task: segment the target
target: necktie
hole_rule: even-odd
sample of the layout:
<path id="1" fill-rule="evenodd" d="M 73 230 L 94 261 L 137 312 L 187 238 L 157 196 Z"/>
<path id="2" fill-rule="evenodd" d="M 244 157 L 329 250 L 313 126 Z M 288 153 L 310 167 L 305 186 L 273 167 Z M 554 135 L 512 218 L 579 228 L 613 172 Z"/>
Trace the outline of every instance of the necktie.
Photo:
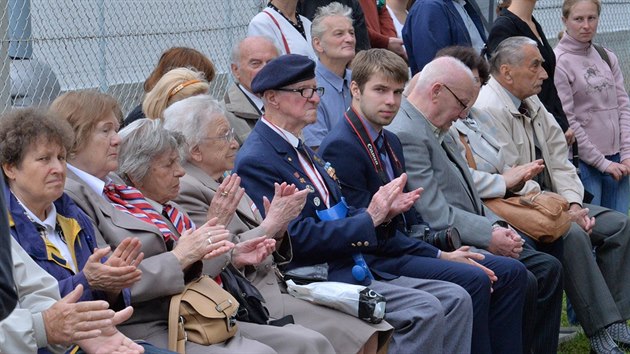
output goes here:
<path id="1" fill-rule="evenodd" d="M 387 157 L 387 153 L 384 144 L 384 136 L 381 134 L 379 134 L 375 142 L 377 148 L 379 152 L 380 157 L 383 159 L 384 159 Z"/>
<path id="2" fill-rule="evenodd" d="M 459 137 L 464 147 L 465 151 L 465 156 L 468 164 L 471 168 L 476 169 L 477 169 L 476 160 L 475 162 L 474 156 L 469 143 L 468 142 L 465 135 L 461 133 L 459 133 Z"/>
<path id="3" fill-rule="evenodd" d="M 542 172 L 532 178 L 536 182 L 540 185 L 541 189 L 545 190 L 549 189 L 550 183 L 548 171 L 546 165 Z M 540 147 L 540 143 L 537 137 L 534 127 L 534 122 L 532 119 L 530 122 L 533 137 L 532 138 L 534 145 L 534 151 L 535 155 L 534 157 L 536 160 L 543 159 L 543 155 L 542 151 Z M 529 109 L 526 103 L 522 101 L 519 107 L 519 112 L 529 118 L 531 118 Z"/>
<path id="4" fill-rule="evenodd" d="M 110 183 L 104 187 L 104 193 L 115 208 L 131 215 L 141 220 L 157 227 L 162 234 L 167 243 L 172 240 L 177 240 L 178 237 L 171 232 L 167 225 L 162 219 L 160 214 L 149 204 L 140 191 L 135 188 L 128 186 Z"/>
<path id="5" fill-rule="evenodd" d="M 380 158 L 387 175 L 391 181 L 394 177 L 393 168 L 387 152 L 385 137 L 382 131 L 377 138 L 375 142 L 376 147 L 379 153 Z"/>
<path id="6" fill-rule="evenodd" d="M 172 223 L 175 227 L 177 231 L 180 235 L 186 230 L 190 229 L 194 229 L 194 225 L 191 219 L 169 203 L 165 203 L 163 206 L 163 212 L 165 215 Z"/>
<path id="7" fill-rule="evenodd" d="M 518 109 L 519 113 L 520 113 L 524 115 L 529 117 L 529 110 L 525 102 L 523 101 L 521 101 L 521 103 Z"/>
<path id="8" fill-rule="evenodd" d="M 297 148 L 296 148 L 299 153 L 308 160 L 310 164 L 313 165 L 310 154 L 307 151 L 302 141 L 303 140 L 299 140 Z"/>

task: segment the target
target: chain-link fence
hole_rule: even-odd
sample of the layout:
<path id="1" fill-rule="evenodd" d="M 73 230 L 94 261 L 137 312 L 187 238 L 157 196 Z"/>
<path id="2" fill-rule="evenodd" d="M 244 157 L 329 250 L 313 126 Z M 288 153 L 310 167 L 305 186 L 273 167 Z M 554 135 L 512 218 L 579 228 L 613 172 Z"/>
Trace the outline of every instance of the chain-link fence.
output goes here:
<path id="1" fill-rule="evenodd" d="M 208 56 L 217 66 L 218 74 L 212 85 L 212 93 L 220 99 L 231 79 L 229 61 L 232 44 L 245 34 L 248 21 L 263 7 L 264 0 L 11 0 L 0 0 L 0 113 L 11 107 L 35 104 L 46 104 L 63 91 L 76 89 L 93 88 L 111 93 L 120 101 L 125 114 L 142 100 L 142 83 L 151 71 L 163 51 L 172 46 L 188 46 L 199 50 Z M 630 0 L 604 0 L 597 41 L 611 49 L 618 55 L 625 77 L 630 77 Z M 563 0 L 540 0 L 534 13 L 553 45 L 562 26 L 560 8 Z M 478 0 L 481 11 L 490 23 L 493 19 L 496 0 Z"/>
<path id="2" fill-rule="evenodd" d="M 245 35 L 248 22 L 261 8 L 261 0 L 50 0 L 0 0 L 0 113 L 12 106 L 22 106 L 48 103 L 62 91 L 90 88 L 113 94 L 120 102 L 126 114 L 142 99 L 142 84 L 157 62 L 161 53 L 172 46 L 185 46 L 195 48 L 207 55 L 216 65 L 218 74 L 212 85 L 212 93 L 220 99 L 231 79 L 229 64 L 232 44 Z"/>

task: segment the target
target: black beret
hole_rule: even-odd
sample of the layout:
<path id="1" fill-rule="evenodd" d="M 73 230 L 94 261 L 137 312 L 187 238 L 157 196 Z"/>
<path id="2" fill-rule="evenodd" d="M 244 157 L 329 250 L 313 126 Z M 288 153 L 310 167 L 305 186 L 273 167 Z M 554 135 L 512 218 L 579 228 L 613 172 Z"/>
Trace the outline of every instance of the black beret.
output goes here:
<path id="1" fill-rule="evenodd" d="M 261 94 L 268 90 L 281 88 L 295 83 L 311 79 L 315 77 L 315 62 L 305 56 L 294 54 L 286 54 L 278 57 L 270 61 L 257 73 L 252 81 L 251 87 L 254 94 Z"/>

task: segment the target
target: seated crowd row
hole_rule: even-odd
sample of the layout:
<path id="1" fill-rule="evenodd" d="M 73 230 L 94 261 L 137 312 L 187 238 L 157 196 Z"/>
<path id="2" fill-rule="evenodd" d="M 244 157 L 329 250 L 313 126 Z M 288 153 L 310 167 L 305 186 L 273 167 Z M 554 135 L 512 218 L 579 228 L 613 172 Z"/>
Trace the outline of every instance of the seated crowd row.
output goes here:
<path id="1" fill-rule="evenodd" d="M 353 58 L 337 63 L 348 81 L 320 81 L 322 67 L 306 56 L 282 54 L 267 37 L 250 36 L 235 46 L 231 66 L 237 82 L 229 88 L 223 105 L 207 94 L 215 70 L 210 61 L 192 48 L 173 48 L 166 52 L 145 84 L 146 100 L 125 121 L 118 103 L 111 96 L 91 91 L 68 92 L 58 97 L 47 111 L 27 109 L 13 111 L 0 119 L 0 161 L 7 186 L 3 189 L 12 239 L 13 275 L 20 298 L 16 309 L 0 325 L 0 349 L 7 352 L 64 351 L 69 344 L 77 344 L 84 352 L 168 352 L 168 310 L 170 298 L 203 273 L 217 280 L 234 273 L 246 277 L 262 294 L 271 319 L 293 318 L 283 326 L 240 321 L 238 333 L 226 342 L 207 346 L 186 342 L 188 353 L 552 353 L 557 348 L 563 287 L 595 352 L 620 353 L 619 346 L 630 345 L 630 283 L 623 279 L 629 265 L 630 222 L 625 214 L 583 202 L 584 188 L 568 156 L 568 146 L 560 126 L 536 96 L 547 76 L 536 42 L 526 37 L 510 37 L 497 46 L 488 64 L 473 47 L 445 47 L 408 83 L 408 65 L 401 57 L 385 49 L 369 49 L 354 56 L 354 38 L 350 49 L 328 41 L 335 25 L 352 26 L 348 9 L 336 4 L 325 7 L 313 21 L 314 46 L 351 50 Z M 387 299 L 385 321 L 375 324 L 288 296 L 280 272 L 327 263 L 329 280 L 369 286 Z M 487 199 L 526 194 L 533 191 L 554 191 L 567 200 L 572 223 L 567 234 L 552 243 L 541 243 L 515 229 L 483 205 Z M 320 122 L 321 96 L 333 95 L 324 108 L 336 122 L 317 144 L 308 143 L 307 127 Z M 425 242 L 437 233 L 458 230 L 463 246 L 454 248 Z M 355 254 L 362 255 L 373 278 L 357 279 L 352 274 Z M 346 217 L 330 221 L 320 217 L 322 211 L 341 205 L 347 209 Z"/>

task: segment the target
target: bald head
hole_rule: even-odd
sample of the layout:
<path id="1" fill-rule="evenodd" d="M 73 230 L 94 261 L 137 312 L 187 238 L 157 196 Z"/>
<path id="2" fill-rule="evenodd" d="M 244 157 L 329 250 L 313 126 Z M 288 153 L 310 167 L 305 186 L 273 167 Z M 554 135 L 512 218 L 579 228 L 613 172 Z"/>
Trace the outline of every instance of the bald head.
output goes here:
<path id="1" fill-rule="evenodd" d="M 410 95 L 410 96 L 417 92 L 430 88 L 434 83 L 438 82 L 450 85 L 455 85 L 464 82 L 473 80 L 473 75 L 469 68 L 463 64 L 460 60 L 452 57 L 441 57 L 435 59 L 426 65 L 424 69 L 419 73 L 417 75 L 418 77 Z"/>
<path id="2" fill-rule="evenodd" d="M 459 60 L 452 57 L 441 57 L 435 59 L 426 65 L 421 72 L 417 74 L 416 83 L 410 89 L 408 100 L 424 114 L 428 120 L 442 131 L 446 131 L 455 120 L 465 117 L 469 108 L 473 104 L 474 80 L 471 70 Z"/>
<path id="3" fill-rule="evenodd" d="M 279 56 L 280 52 L 269 38 L 262 36 L 252 36 L 244 39 L 235 45 L 232 52 L 232 58 L 231 69 L 235 79 L 240 84 L 246 89 L 251 92 L 251 83 L 255 75 L 271 60 Z"/>

